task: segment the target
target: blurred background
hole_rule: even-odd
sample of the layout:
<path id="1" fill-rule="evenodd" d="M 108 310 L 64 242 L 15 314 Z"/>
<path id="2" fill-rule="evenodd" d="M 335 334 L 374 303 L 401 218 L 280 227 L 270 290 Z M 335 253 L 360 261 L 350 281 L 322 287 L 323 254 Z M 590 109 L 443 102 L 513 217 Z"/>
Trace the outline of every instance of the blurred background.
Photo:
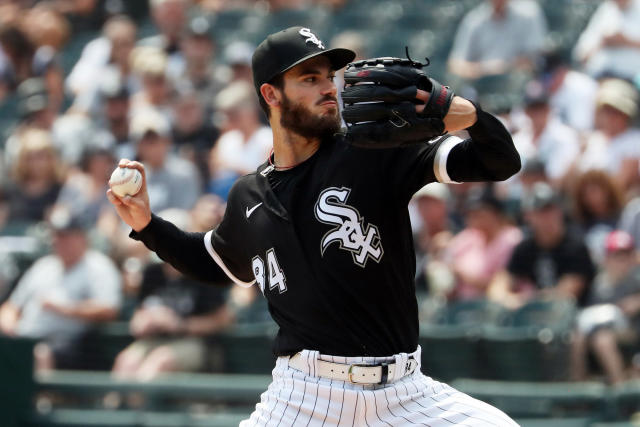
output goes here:
<path id="1" fill-rule="evenodd" d="M 404 55 L 406 45 L 413 59 L 430 58 L 427 73 L 500 117 L 511 132 L 523 162 L 521 173 L 499 184 L 430 184 L 416 193 L 409 207 L 416 245 L 416 288 L 420 309 L 423 372 L 501 408 L 525 426 L 640 426 L 640 134 L 637 111 L 640 80 L 640 0 L 5 0 L 0 3 L 0 385 L 0 426 L 233 426 L 249 414 L 269 382 L 274 360 L 270 347 L 276 328 L 257 289 L 207 287 L 185 278 L 131 238 L 105 197 L 109 177 L 121 156 L 145 163 L 153 211 L 189 231 L 209 231 L 220 222 L 232 182 L 264 162 L 272 146 L 271 132 L 259 108 L 251 80 L 250 58 L 256 45 L 268 34 L 293 25 L 309 26 L 327 45 L 351 48 L 361 57 Z"/>

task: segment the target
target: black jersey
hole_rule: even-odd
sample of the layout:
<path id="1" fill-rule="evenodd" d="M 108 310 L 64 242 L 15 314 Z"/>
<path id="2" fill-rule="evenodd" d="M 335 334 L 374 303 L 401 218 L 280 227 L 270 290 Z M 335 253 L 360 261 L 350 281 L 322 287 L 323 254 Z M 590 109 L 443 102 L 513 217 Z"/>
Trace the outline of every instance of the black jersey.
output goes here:
<path id="1" fill-rule="evenodd" d="M 280 328 L 274 347 L 276 355 L 289 355 L 304 349 L 313 349 L 325 354 L 348 356 L 383 356 L 415 351 L 418 337 L 418 317 L 414 283 L 415 259 L 407 205 L 413 194 L 425 184 L 436 181 L 445 182 L 503 180 L 519 170 L 520 162 L 509 134 L 496 118 L 478 110 L 478 122 L 468 130 L 472 138 L 466 140 L 447 135 L 424 144 L 400 148 L 374 150 L 357 148 L 346 143 L 338 136 L 321 144 L 319 149 L 305 162 L 288 171 L 276 171 L 267 161 L 254 172 L 239 179 L 230 192 L 224 219 L 218 227 L 204 235 L 206 251 L 233 281 L 244 286 L 256 284 L 267 299 L 270 313 Z"/>

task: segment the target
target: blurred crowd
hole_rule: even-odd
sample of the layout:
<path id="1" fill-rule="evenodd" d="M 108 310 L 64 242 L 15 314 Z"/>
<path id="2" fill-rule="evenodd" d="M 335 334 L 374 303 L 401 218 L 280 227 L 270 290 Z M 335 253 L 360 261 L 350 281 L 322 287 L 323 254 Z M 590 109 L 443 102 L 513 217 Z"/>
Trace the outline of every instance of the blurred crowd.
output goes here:
<path id="1" fill-rule="evenodd" d="M 57 1 L 15 0 L 0 4 L 0 98 L 3 114 L 15 117 L 0 139 L 0 333 L 37 338 L 36 362 L 39 369 L 83 368 L 82 339 L 97 325 L 115 321 L 127 322 L 134 342 L 117 355 L 111 367 L 115 375 L 147 380 L 164 371 L 202 371 L 210 368 L 207 352 L 213 335 L 234 323 L 256 300 L 256 290 L 211 288 L 191 281 L 161 262 L 140 243 L 128 238 L 129 230 L 117 217 L 105 196 L 108 178 L 120 158 L 137 159 L 145 164 L 152 210 L 189 231 L 209 231 L 221 221 L 229 188 L 239 176 L 253 171 L 269 156 L 273 137 L 261 113 L 251 79 L 251 59 L 256 37 L 223 42 L 214 38 L 216 17 L 235 12 L 274 14 L 290 10 L 319 10 L 333 18 L 367 9 L 375 0 L 154 0 L 135 2 L 92 0 Z M 640 372 L 640 356 L 630 357 L 619 350 L 619 343 L 634 343 L 640 355 L 640 266 L 637 251 L 640 246 L 640 131 L 637 118 L 640 71 L 640 0 L 568 0 L 545 6 L 533 0 L 472 0 L 456 3 L 466 5 L 445 57 L 430 59 L 447 65 L 437 78 L 500 116 L 511 133 L 522 160 L 522 171 L 507 181 L 490 186 L 480 183 L 430 184 L 416 193 L 409 207 L 416 243 L 416 287 L 420 297 L 444 304 L 488 299 L 513 311 L 537 299 L 568 299 L 579 307 L 573 339 L 575 380 L 592 376 L 586 354 L 594 355 L 607 381 L 618 383 Z M 554 39 L 546 8 L 565 8 L 578 3 L 593 9 L 573 41 L 563 44 Z M 352 48 L 361 59 L 375 52 L 372 41 L 363 30 L 333 31 L 331 26 L 316 29 L 334 46 Z M 70 66 L 62 65 L 65 49 L 77 36 L 91 34 Z"/>

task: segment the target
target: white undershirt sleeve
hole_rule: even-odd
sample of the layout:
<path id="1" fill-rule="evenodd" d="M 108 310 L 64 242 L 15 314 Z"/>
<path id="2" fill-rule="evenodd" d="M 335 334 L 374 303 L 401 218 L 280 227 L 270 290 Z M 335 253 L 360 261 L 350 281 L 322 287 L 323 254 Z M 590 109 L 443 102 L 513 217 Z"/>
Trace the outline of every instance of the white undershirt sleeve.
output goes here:
<path id="1" fill-rule="evenodd" d="M 433 165 L 436 179 L 441 183 L 449 184 L 453 183 L 457 184 L 460 182 L 453 181 L 449 176 L 447 170 L 447 163 L 448 157 L 452 149 L 458 144 L 463 141 L 461 138 L 452 135 L 448 137 L 441 143 L 436 152 Z"/>

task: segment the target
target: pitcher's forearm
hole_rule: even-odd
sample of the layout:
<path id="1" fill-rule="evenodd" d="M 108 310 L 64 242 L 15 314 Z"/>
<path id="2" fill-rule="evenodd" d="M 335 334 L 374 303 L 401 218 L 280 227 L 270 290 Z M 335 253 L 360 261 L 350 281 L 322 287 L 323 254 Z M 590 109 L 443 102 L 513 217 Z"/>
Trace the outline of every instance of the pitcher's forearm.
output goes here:
<path id="1" fill-rule="evenodd" d="M 453 132 L 465 129 L 473 125 L 477 120 L 476 108 L 471 102 L 464 98 L 457 96 L 455 96 L 452 101 L 450 108 L 447 114 L 444 118 L 445 130 L 448 132 Z"/>

